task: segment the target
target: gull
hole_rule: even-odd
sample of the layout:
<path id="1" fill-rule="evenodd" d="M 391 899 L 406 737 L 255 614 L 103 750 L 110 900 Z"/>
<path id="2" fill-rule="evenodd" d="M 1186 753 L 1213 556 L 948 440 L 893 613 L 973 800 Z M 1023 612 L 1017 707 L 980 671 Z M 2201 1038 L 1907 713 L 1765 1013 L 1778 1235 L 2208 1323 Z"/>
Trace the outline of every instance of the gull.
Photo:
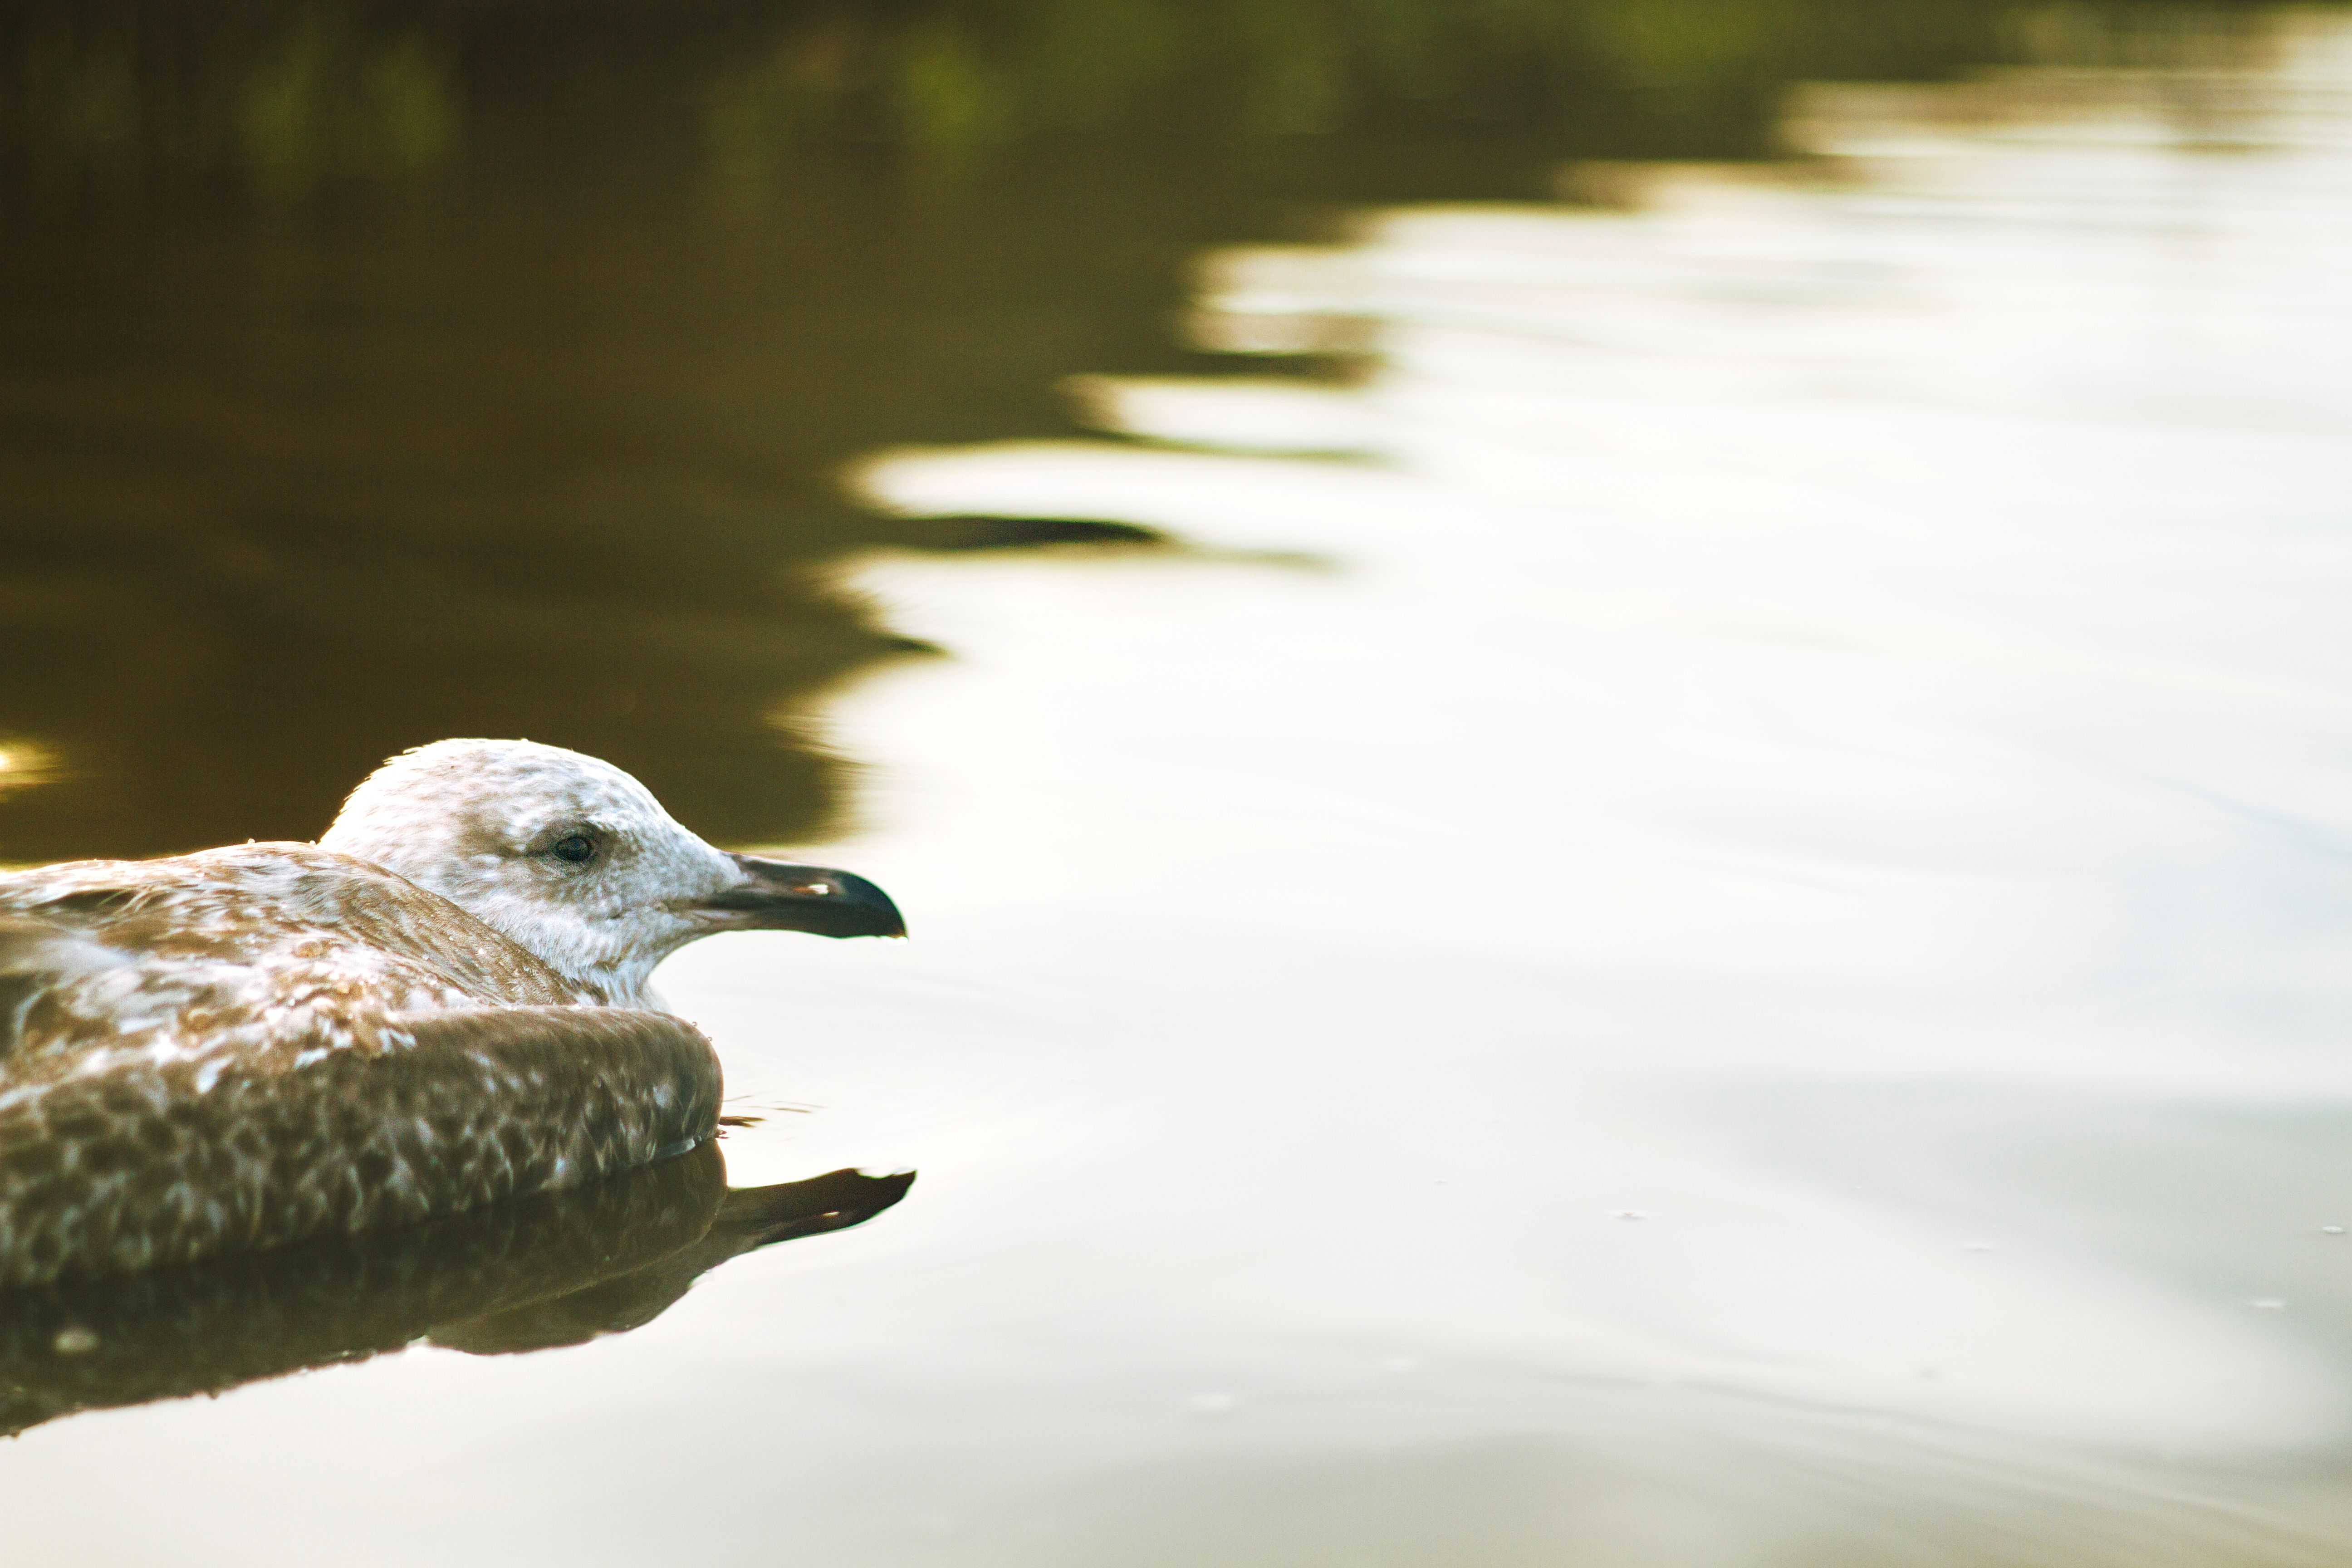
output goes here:
<path id="1" fill-rule="evenodd" d="M 654 968 L 684 944 L 718 932 L 780 929 L 837 937 L 904 935 L 901 915 L 878 887 L 854 873 L 719 851 L 674 821 L 639 781 L 600 759 L 528 741 L 447 740 L 395 756 L 357 786 L 319 843 L 260 842 L 146 861 L 80 861 L 0 874 L 0 1288 L 163 1266 L 415 1222 L 534 1191 L 565 1188 L 688 1151 L 716 1135 L 722 1075 L 711 1044 L 649 988 Z"/>

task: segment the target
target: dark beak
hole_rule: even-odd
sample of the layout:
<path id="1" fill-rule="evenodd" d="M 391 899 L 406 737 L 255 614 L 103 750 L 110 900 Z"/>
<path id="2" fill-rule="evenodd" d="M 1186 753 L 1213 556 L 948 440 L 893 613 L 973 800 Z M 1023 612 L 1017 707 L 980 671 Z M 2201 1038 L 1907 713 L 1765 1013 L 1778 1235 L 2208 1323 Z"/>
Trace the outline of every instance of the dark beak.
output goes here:
<path id="1" fill-rule="evenodd" d="M 701 901 L 701 908 L 730 916 L 725 926 L 736 930 L 791 930 L 835 938 L 906 935 L 905 922 L 891 899 L 872 882 L 847 871 L 733 854 L 730 856 L 749 879 Z"/>

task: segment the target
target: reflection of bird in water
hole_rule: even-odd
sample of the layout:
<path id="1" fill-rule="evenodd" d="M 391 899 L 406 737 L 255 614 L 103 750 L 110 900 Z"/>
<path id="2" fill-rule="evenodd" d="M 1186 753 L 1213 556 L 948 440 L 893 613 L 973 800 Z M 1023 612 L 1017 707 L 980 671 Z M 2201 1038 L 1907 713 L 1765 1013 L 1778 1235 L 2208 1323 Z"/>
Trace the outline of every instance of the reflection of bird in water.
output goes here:
<path id="1" fill-rule="evenodd" d="M 400 1229 L 344 1237 L 130 1277 L 67 1281 L 0 1297 L 0 1436 L 78 1411 L 223 1390 L 303 1368 L 361 1360 L 417 1341 L 487 1355 L 552 1348 L 636 1328 L 664 1312 L 703 1272 L 759 1246 L 858 1225 L 898 1202 L 914 1179 L 841 1171 L 806 1181 L 730 1192 L 718 1148 L 709 1144 L 690 1154 L 587 1184 Z"/>
<path id="2" fill-rule="evenodd" d="M 662 1007 L 646 984 L 656 964 L 685 943 L 717 931 L 779 928 L 834 936 L 904 934 L 899 913 L 877 887 L 848 873 L 721 853 L 678 826 L 634 778 L 592 757 L 524 742 L 446 741 L 397 757 L 360 785 L 319 845 L 255 844 L 146 862 L 75 862 L 0 876 L 0 1286 L 140 1268 L 420 1220 L 538 1190 L 573 1185 L 692 1148 L 714 1134 L 721 1076 L 708 1040 Z"/>

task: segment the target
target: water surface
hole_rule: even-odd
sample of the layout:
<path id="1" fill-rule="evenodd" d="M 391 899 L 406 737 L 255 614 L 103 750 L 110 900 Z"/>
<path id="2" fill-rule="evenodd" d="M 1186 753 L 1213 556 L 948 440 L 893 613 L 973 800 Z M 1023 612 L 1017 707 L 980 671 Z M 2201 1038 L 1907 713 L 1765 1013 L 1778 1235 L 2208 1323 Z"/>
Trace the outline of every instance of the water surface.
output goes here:
<path id="1" fill-rule="evenodd" d="M 909 944 L 715 940 L 661 984 L 721 1044 L 734 1108 L 766 1118 L 723 1147 L 740 1188 L 845 1168 L 921 1171 L 907 1200 L 867 1224 L 762 1247 L 625 1331 L 531 1355 L 463 1334 L 217 1399 L 91 1411 L 36 1426 L 0 1455 L 0 1503 L 26 1549 L 78 1562 L 601 1562 L 709 1552 L 728 1559 L 896 1563 L 2331 1564 L 2352 1548 L 2352 1098 L 2346 1019 L 2347 445 L 2342 278 L 2352 265 L 2352 44 L 2321 17 L 2190 73 L 2064 67 L 1937 89 L 1824 89 L 1800 99 L 1789 134 L 1830 161 L 1790 171 L 1621 165 L 1576 172 L 1615 205 L 1466 202 L 1373 211 L 1321 243 L 1218 248 L 1153 310 L 1117 317 L 1163 343 L 1335 364 L 1323 378 L 1203 375 L 1174 351 L 1032 340 L 1007 326 L 1032 426 L 970 392 L 966 426 L 852 426 L 793 463 L 836 465 L 861 553 L 804 601 L 948 656 L 910 657 L 791 710 L 856 768 L 830 858 L 874 876 L 909 910 Z M 922 549 L 984 517 L 1134 525 L 1169 542 Z M 584 692 L 646 645 L 575 631 Z M 680 640 L 679 693 L 737 654 L 731 637 Z M 716 472 L 719 425 L 682 419 L 677 472 Z M 693 554 L 695 595 L 732 592 L 744 556 Z M 567 546 L 498 582 L 562 582 Z"/>

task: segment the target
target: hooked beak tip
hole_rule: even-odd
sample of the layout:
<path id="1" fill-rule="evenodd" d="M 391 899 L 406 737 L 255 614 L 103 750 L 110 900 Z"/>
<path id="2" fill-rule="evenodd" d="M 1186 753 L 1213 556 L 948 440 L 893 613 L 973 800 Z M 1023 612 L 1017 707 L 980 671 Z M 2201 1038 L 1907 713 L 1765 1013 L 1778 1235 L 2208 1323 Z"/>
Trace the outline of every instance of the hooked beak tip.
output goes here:
<path id="1" fill-rule="evenodd" d="M 902 938 L 908 933 L 902 915 L 886 892 L 866 879 L 847 871 L 736 854 L 729 856 L 745 874 L 745 880 L 707 900 L 704 907 L 734 917 L 730 922 L 735 929 L 796 931 L 835 938 L 874 936 Z"/>

